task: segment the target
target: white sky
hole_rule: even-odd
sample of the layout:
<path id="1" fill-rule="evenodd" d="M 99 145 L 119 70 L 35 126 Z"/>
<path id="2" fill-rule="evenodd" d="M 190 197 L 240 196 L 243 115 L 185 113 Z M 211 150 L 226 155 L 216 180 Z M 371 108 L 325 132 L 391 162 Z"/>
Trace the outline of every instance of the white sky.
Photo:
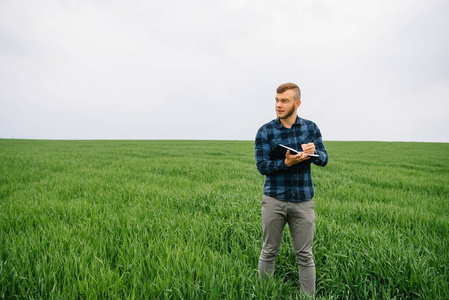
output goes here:
<path id="1" fill-rule="evenodd" d="M 389 1 L 281 0 L 249 1 L 166 0 L 162 1 L 89 0 L 0 0 L 0 138 L 65 139 L 212 139 L 253 140 L 258 127 L 275 118 L 274 104 L 275 90 L 283 82 L 295 82 L 302 88 L 302 101 L 299 116 L 316 121 L 325 140 L 421 141 L 449 142 L 449 46 L 448 25 L 449 0 L 405 0 Z"/>

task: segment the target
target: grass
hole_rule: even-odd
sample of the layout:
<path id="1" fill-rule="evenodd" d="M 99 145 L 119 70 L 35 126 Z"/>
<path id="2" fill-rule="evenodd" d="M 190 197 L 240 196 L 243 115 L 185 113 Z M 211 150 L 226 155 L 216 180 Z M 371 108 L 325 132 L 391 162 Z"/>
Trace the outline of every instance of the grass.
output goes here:
<path id="1" fill-rule="evenodd" d="M 273 281 L 263 288 L 258 284 L 257 264 L 262 242 L 260 208 L 264 177 L 255 169 L 253 143 L 241 141 L 62 141 L 0 140 L 0 299 L 66 298 L 253 299 L 300 299 L 298 274 L 290 237 L 286 229 Z M 314 256 L 317 267 L 317 298 L 329 299 L 445 299 L 449 293 L 449 144 L 358 142 L 326 142 L 331 161 L 325 168 L 314 167 L 316 227 L 314 246 Z"/>

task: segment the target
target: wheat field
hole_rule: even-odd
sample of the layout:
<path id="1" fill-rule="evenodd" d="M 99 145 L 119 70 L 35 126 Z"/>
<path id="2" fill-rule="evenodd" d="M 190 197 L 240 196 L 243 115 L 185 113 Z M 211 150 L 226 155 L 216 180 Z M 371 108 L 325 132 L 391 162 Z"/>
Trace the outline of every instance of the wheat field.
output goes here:
<path id="1" fill-rule="evenodd" d="M 75 298 L 166 299 L 301 299 L 297 267 L 290 237 L 286 228 L 273 280 L 265 286 L 259 286 L 257 264 L 262 242 L 260 209 L 264 177 L 257 172 L 254 160 L 254 146 L 252 141 L 78 141 L 0 140 L 0 299 L 71 299 Z M 317 299 L 448 299 L 449 288 L 449 143 L 324 142 L 329 152 L 329 164 L 324 168 L 314 167 L 316 228 L 314 242 L 314 257 L 317 268 Z"/>

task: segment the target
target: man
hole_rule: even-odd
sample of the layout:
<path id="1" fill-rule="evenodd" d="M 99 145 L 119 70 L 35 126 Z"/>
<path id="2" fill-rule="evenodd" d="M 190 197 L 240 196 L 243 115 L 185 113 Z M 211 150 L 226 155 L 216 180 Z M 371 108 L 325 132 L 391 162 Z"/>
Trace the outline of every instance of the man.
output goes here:
<path id="1" fill-rule="evenodd" d="M 255 150 L 256 164 L 260 173 L 266 176 L 262 206 L 263 245 L 258 264 L 259 273 L 263 278 L 273 274 L 275 267 L 275 260 L 280 247 L 284 225 L 288 223 L 298 263 L 301 291 L 308 295 L 313 295 L 315 291 L 316 272 L 312 254 L 312 249 L 314 230 L 314 189 L 311 174 L 311 163 L 320 166 L 325 166 L 328 161 L 328 154 L 322 140 L 321 132 L 314 122 L 297 117 L 297 111 L 301 103 L 301 93 L 299 87 L 292 83 L 286 83 L 279 86 L 275 97 L 277 118 L 261 127 L 257 133 L 255 141 Z M 285 145 L 303 152 L 293 155 L 288 149 L 284 159 L 270 159 L 270 151 L 279 144 Z M 318 158 L 307 157 L 310 154 L 318 154 Z"/>

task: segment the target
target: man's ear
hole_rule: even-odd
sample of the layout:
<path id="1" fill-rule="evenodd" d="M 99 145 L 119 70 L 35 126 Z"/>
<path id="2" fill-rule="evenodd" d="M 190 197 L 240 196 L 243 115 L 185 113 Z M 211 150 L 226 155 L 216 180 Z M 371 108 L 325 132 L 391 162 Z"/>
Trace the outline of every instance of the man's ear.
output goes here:
<path id="1" fill-rule="evenodd" d="M 301 100 L 297 100 L 295 104 L 296 110 L 301 104 Z"/>

